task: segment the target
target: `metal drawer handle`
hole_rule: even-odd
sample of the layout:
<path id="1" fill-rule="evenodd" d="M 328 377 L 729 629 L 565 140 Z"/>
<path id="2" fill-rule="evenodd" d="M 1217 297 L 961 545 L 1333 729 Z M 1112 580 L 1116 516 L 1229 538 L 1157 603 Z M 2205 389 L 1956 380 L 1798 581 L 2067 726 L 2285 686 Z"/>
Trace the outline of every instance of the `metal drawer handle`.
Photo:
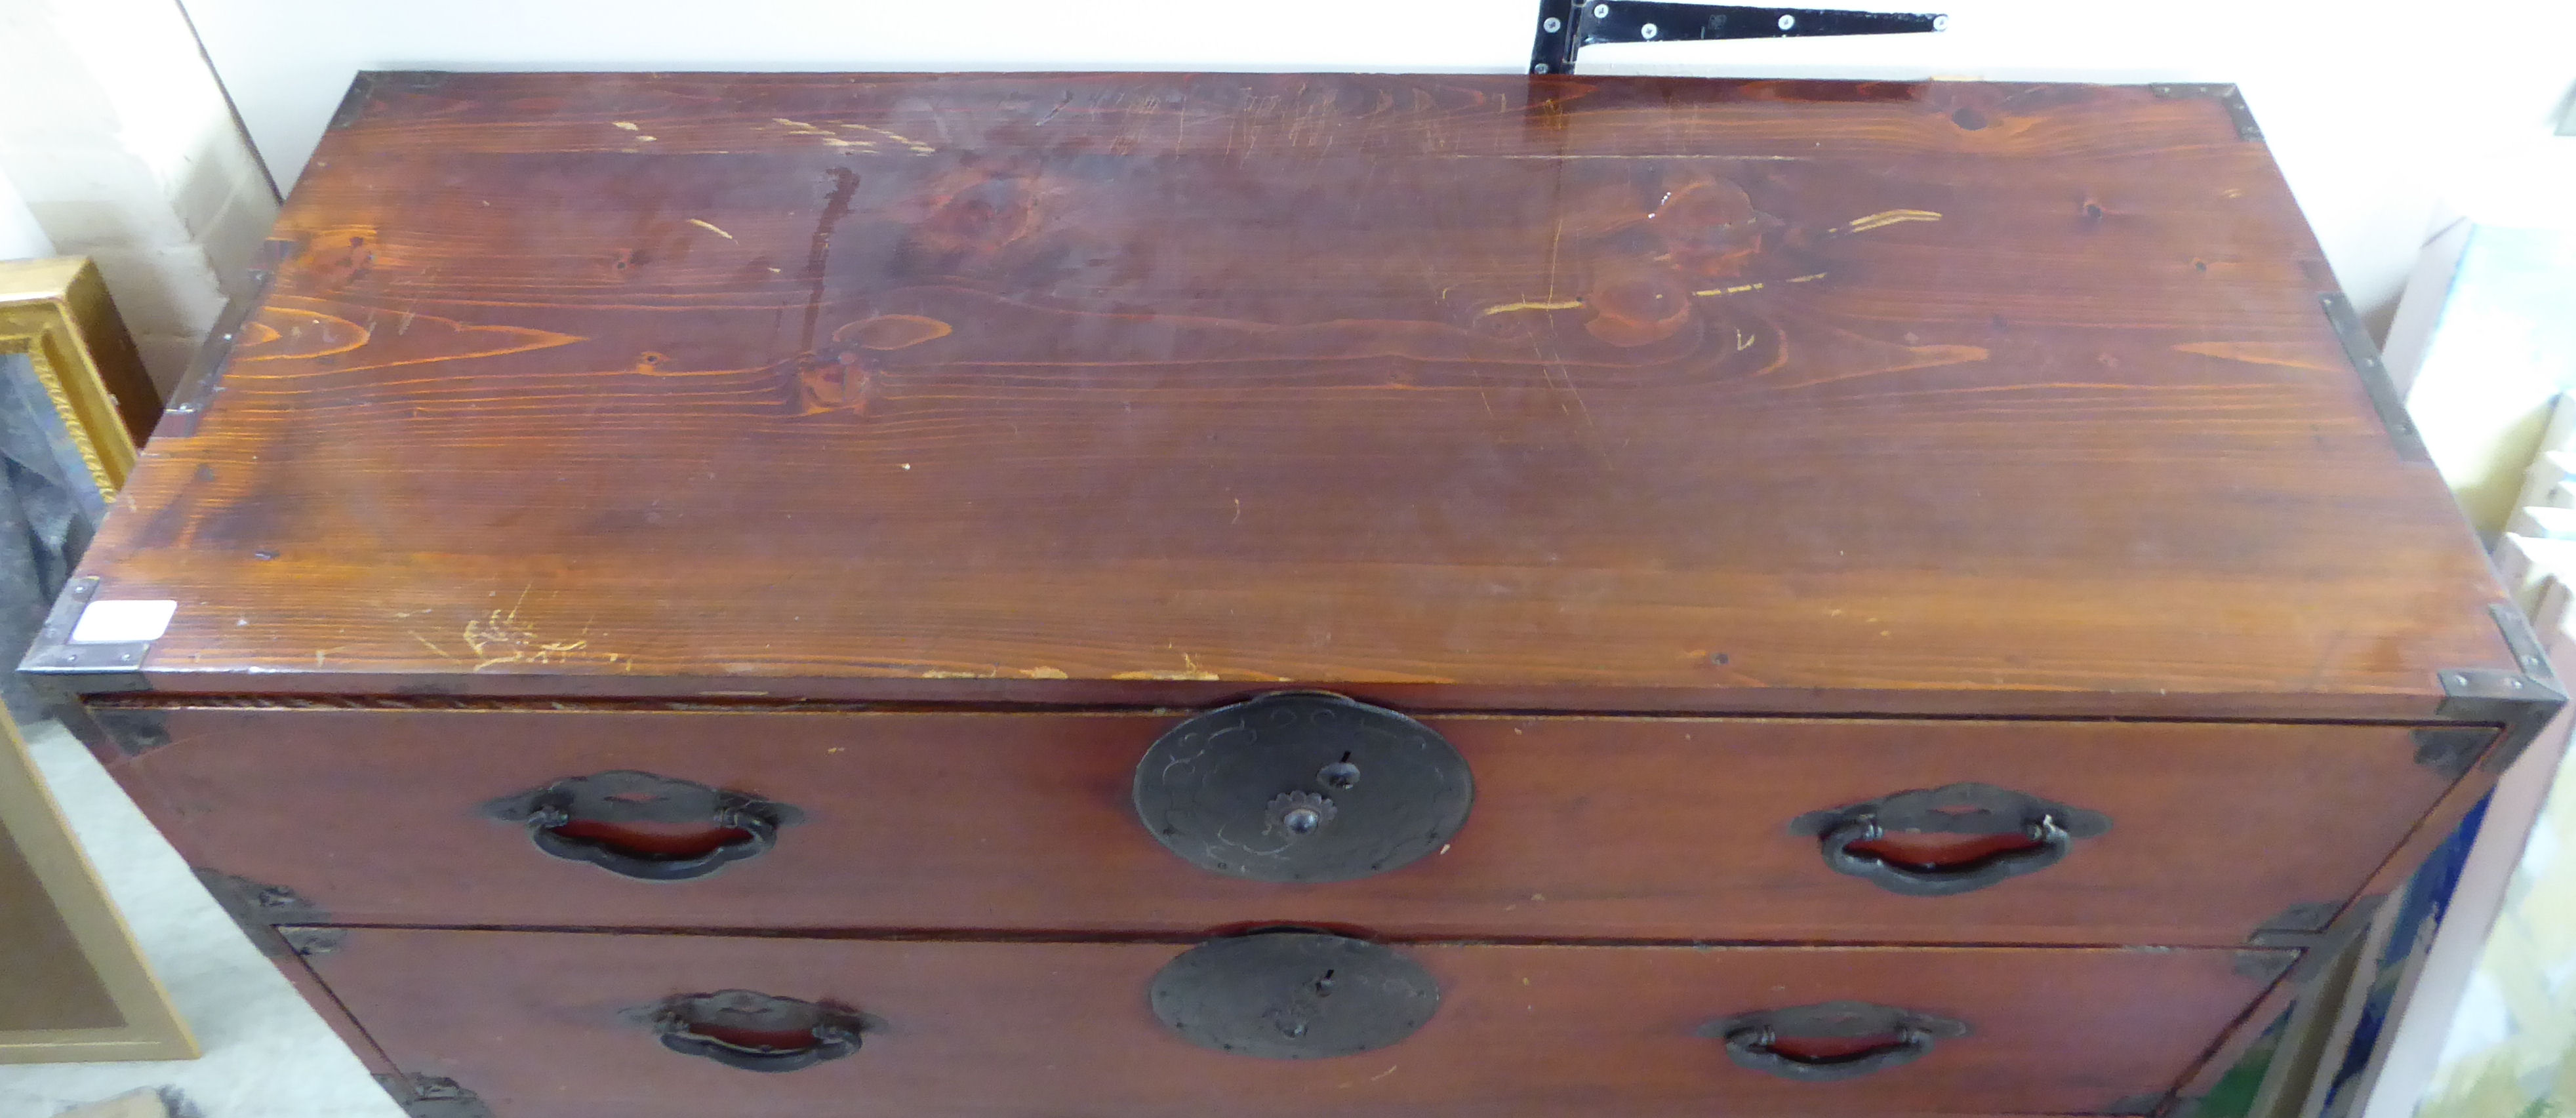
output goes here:
<path id="1" fill-rule="evenodd" d="M 2068 856 L 2075 839 L 2096 837 L 2111 828 L 2108 816 L 1992 785 L 1964 783 L 1933 789 L 1908 791 L 1866 802 L 1802 816 L 1790 825 L 1794 833 L 1819 836 L 1822 859 L 1834 871 L 1865 879 L 1888 891 L 1911 896 L 1949 896 L 1973 891 L 2050 867 Z M 1976 836 L 2020 836 L 2028 844 L 1997 851 L 1963 862 L 1944 865 L 1914 865 L 1859 848 L 1886 838 L 1892 833 Z"/>
<path id="2" fill-rule="evenodd" d="M 1778 1037 L 1769 1029 L 1744 1029 L 1728 1034 L 1725 1041 L 1729 1057 L 1745 1068 L 1800 1082 L 1831 1082 L 1852 1079 L 1901 1066 L 1927 1054 L 1935 1043 L 1928 1034 L 1912 1029 L 1898 1029 L 1898 1041 L 1853 1055 L 1826 1059 L 1808 1059 L 1783 1054 L 1772 1048 Z"/>
<path id="3" fill-rule="evenodd" d="M 780 826 L 803 818 L 797 809 L 752 795 L 638 771 L 620 770 L 561 780 L 485 804 L 482 812 L 489 817 L 525 825 L 536 848 L 554 857 L 593 864 L 626 877 L 659 882 L 707 876 L 729 863 L 754 857 L 774 847 Z M 637 828 L 695 828 L 697 832 L 661 842 Z M 708 831 L 724 837 L 708 843 Z"/>
<path id="4" fill-rule="evenodd" d="M 1939 1039 L 1966 1036 L 1970 1028 L 1963 1022 L 1921 1012 L 1861 1002 L 1841 1001 L 1736 1015 L 1703 1025 L 1698 1034 L 1723 1040 L 1728 1057 L 1741 1067 L 1797 1082 L 1823 1083 L 1855 1079 L 1906 1065 L 1930 1053 Z M 1861 1040 L 1888 1038 L 1885 1042 L 1847 1053 L 1819 1057 L 1798 1055 L 1778 1049 L 1783 1038 Z"/>
<path id="5" fill-rule="evenodd" d="M 675 998 L 663 1004 L 651 1019 L 661 1044 L 671 1051 L 700 1057 L 743 1070 L 770 1073 L 795 1071 L 857 1052 L 866 1023 L 860 1015 L 836 1007 L 738 989 Z"/>

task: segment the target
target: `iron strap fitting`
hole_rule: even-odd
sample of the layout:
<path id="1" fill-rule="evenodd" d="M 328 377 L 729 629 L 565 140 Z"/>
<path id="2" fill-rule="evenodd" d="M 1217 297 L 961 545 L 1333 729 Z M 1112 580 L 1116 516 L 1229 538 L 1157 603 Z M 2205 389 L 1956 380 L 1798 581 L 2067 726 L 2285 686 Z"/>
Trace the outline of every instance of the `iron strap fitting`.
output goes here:
<path id="1" fill-rule="evenodd" d="M 1925 33 L 1946 30 L 1946 15 L 1698 4 L 1651 0 L 1541 0 L 1530 70 L 1534 74 L 1571 73 L 1581 48 L 1593 44 Z"/>

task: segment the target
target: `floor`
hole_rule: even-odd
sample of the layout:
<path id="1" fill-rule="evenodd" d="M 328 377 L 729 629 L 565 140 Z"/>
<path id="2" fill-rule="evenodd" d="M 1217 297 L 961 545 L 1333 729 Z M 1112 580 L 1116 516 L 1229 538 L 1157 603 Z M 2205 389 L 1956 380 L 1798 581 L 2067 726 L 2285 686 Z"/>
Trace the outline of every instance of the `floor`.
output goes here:
<path id="1" fill-rule="evenodd" d="M 45 1118 L 143 1088 L 166 1088 L 185 1118 L 405 1118 L 344 1045 L 240 932 L 91 755 L 57 725 L 22 726 L 34 759 L 146 956 L 205 1052 L 201 1059 L 181 1062 L 0 1065 L 0 1117 Z"/>

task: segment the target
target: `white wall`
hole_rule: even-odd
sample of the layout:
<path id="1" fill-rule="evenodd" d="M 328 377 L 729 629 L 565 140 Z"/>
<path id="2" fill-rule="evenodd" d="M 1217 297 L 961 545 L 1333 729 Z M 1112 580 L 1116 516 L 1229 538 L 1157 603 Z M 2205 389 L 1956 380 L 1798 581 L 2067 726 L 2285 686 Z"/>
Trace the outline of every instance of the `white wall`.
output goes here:
<path id="1" fill-rule="evenodd" d="M 2115 81 L 2238 81 L 2346 288 L 2380 327 L 2435 216 L 2438 198 L 2460 167 L 2547 130 L 2576 77 L 2576 0 L 2493 0 L 2444 6 L 2397 0 L 1950 0 L 1911 8 L 1879 2 L 1848 6 L 1950 12 L 1950 30 L 1942 35 L 1599 47 L 1584 52 L 1584 71 L 1761 76 L 1965 77 Z M 303 164 L 353 72 L 362 68 L 531 69 L 1161 69 L 1517 71 L 1526 66 L 1536 5 L 1530 0 L 979 0 L 966 6 L 868 0 L 490 0 L 379 4 L 332 0 L 184 0 L 224 81 L 281 184 Z"/>
<path id="2" fill-rule="evenodd" d="M 50 257 L 56 254 L 52 242 L 25 203 L 23 197 L 7 179 L 5 174 L 0 174 L 0 261 L 8 261 Z"/>
<path id="3" fill-rule="evenodd" d="M 56 252 L 93 256 L 153 378 L 166 390 L 172 386 L 229 294 L 239 291 L 243 269 L 274 219 L 276 197 L 252 157 L 176 0 L 0 0 L 0 143 L 0 178 L 6 178 Z"/>

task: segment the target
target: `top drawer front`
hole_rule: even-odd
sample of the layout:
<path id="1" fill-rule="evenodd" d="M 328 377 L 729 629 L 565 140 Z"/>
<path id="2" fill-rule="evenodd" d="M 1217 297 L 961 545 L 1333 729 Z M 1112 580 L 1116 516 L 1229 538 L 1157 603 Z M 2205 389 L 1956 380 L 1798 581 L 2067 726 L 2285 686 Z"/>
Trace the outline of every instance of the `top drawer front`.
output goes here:
<path id="1" fill-rule="evenodd" d="M 1150 714 L 935 714 L 201 708 L 166 711 L 167 744 L 121 764 L 119 773 L 196 865 L 293 890 L 337 922 L 524 926 L 951 929 L 1176 932 L 1283 921 L 1333 925 L 1385 936 L 2076 943 L 2236 944 L 2293 905 L 2339 905 L 2361 884 L 2451 781 L 2418 761 L 2410 729 L 2390 726 L 1441 716 L 1424 720 L 1454 743 L 1475 777 L 1474 809 L 1445 848 L 1399 869 L 1334 884 L 1275 884 L 1223 876 L 1184 862 L 1145 832 L 1131 800 L 1138 759 L 1178 717 Z M 1819 838 L 1792 830 L 1800 815 L 1974 781 L 2107 817 L 2107 832 L 2073 839 L 2061 862 L 1956 896 L 1905 895 L 1829 868 Z M 791 808 L 774 838 L 727 831 L 742 859 L 687 880 L 647 881 L 541 851 L 526 824 L 530 793 L 569 778 L 633 770 L 756 795 Z M 651 838 L 577 819 L 548 842 L 559 853 L 623 849 Z M 594 785 L 576 815 L 613 814 L 618 788 Z"/>

